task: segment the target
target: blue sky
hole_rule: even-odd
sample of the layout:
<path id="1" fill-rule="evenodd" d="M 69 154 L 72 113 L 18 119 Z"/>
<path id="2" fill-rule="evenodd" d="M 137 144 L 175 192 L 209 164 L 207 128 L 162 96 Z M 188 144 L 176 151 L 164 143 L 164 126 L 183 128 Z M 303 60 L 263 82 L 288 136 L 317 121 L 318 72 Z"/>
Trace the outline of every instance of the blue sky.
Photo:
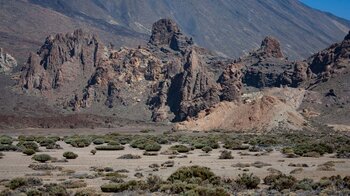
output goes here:
<path id="1" fill-rule="evenodd" d="M 350 20 L 350 0 L 299 0 L 309 6 L 320 10 L 329 12 L 337 16 Z"/>

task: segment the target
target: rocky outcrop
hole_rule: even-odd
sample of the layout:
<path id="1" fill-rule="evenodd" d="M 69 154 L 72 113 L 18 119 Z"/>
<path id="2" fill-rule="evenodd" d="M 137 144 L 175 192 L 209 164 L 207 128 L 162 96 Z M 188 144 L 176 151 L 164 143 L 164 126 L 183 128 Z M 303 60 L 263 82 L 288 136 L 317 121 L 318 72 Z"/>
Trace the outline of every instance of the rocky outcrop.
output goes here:
<path id="1" fill-rule="evenodd" d="M 13 69 L 13 68 L 17 67 L 17 63 L 16 59 L 9 54 L 4 52 L 4 51 L 1 47 L 0 50 L 0 73 L 8 73 L 12 71 Z"/>
<path id="2" fill-rule="evenodd" d="M 27 89 L 37 89 L 43 91 L 54 89 L 61 87 L 66 87 L 76 83 L 76 81 L 90 76 L 104 55 L 104 47 L 96 37 L 85 33 L 81 30 L 77 30 L 72 34 L 58 34 L 54 36 L 52 35 L 47 38 L 44 45 L 39 50 L 36 54 L 31 53 L 26 65 L 22 69 L 21 81 L 19 82 Z"/>
<path id="3" fill-rule="evenodd" d="M 186 49 L 189 46 L 193 45 L 193 43 L 192 38 L 189 38 L 182 34 L 179 28 L 175 22 L 173 20 L 169 19 L 162 19 L 153 24 L 151 37 L 149 41 L 150 44 L 160 47 L 162 46 L 166 46 L 176 51 L 180 51 L 184 54 Z"/>
<path id="4" fill-rule="evenodd" d="M 232 64 L 227 67 L 224 71 L 220 77 L 218 81 L 220 83 L 221 87 L 221 100 L 226 101 L 235 101 L 240 100 L 242 92 L 242 86 L 243 88 L 242 79 L 243 75 L 240 69 L 242 66 L 238 64 Z"/>
<path id="5" fill-rule="evenodd" d="M 291 87 L 298 87 L 303 86 L 308 83 L 313 75 L 307 63 L 299 61 L 295 62 L 289 61 L 284 56 L 281 50 L 279 42 L 275 39 L 271 37 L 266 37 L 262 42 L 261 46 L 259 49 L 240 59 L 237 62 L 244 65 L 243 68 L 243 81 L 246 85 L 258 88 L 265 88 L 286 86 Z"/>
<path id="6" fill-rule="evenodd" d="M 216 83 L 212 74 L 207 71 L 200 58 L 194 49 L 187 55 L 187 60 L 184 66 L 184 72 L 180 73 L 178 81 L 175 81 L 175 84 L 180 86 L 175 90 L 179 92 L 169 92 L 172 94 L 179 93 L 179 105 L 177 115 L 177 121 L 181 121 L 186 119 L 186 117 L 191 117 L 196 116 L 198 112 L 211 106 L 219 102 L 220 101 L 219 94 L 219 87 Z"/>
<path id="7" fill-rule="evenodd" d="M 193 44 L 192 39 L 185 36 L 174 22 L 168 19 L 161 19 L 153 25 L 152 34 L 148 44 L 137 48 L 122 48 L 118 50 L 110 49 L 106 50 L 96 37 L 77 30 L 72 34 L 49 36 L 45 43 L 36 54 L 31 54 L 27 64 L 23 67 L 20 82 L 21 86 L 31 92 L 37 89 L 41 91 L 44 96 L 57 104 L 74 111 L 85 110 L 96 110 L 101 111 L 103 107 L 107 112 L 125 115 L 139 116 L 143 119 L 157 121 L 181 121 L 195 116 L 201 111 L 211 107 L 222 100 L 233 101 L 239 100 L 242 86 L 241 81 L 242 73 L 236 68 L 214 55 L 210 52 Z M 228 67 L 221 75 L 220 71 L 221 67 Z M 217 80 L 219 73 L 221 77 Z"/>
<path id="8" fill-rule="evenodd" d="M 312 72 L 317 75 L 317 81 L 327 81 L 331 77 L 342 72 L 345 68 L 349 67 L 350 63 L 350 31 L 349 34 L 345 36 L 344 40 L 340 43 L 333 44 L 333 45 L 326 49 L 317 53 L 310 57 L 307 61 L 309 64 Z"/>
<path id="9" fill-rule="evenodd" d="M 277 39 L 270 36 L 268 36 L 264 38 L 264 39 L 261 43 L 261 44 L 260 48 L 256 51 L 255 51 L 253 55 L 260 58 L 284 58 L 284 56 L 281 50 L 280 44 L 278 40 Z"/>

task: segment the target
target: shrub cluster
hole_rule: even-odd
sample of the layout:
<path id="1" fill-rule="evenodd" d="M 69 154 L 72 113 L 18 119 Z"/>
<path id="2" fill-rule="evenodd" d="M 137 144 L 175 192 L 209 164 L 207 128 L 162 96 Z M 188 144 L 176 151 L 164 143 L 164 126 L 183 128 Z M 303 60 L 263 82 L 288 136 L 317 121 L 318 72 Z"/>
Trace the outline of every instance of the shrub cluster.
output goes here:
<path id="1" fill-rule="evenodd" d="M 63 153 L 63 157 L 65 157 L 67 159 L 75 159 L 79 156 L 75 153 L 70 151 L 65 152 Z"/>

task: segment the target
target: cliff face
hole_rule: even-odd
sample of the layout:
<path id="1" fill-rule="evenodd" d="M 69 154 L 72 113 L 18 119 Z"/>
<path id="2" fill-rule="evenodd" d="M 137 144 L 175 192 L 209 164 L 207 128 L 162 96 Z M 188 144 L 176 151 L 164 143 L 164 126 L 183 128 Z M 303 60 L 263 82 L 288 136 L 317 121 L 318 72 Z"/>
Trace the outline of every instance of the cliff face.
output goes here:
<path id="1" fill-rule="evenodd" d="M 150 116 L 146 117 L 154 121 L 180 121 L 195 116 L 198 112 L 219 102 L 221 97 L 238 97 L 240 85 L 236 85 L 234 91 L 227 85 L 240 76 L 237 71 L 225 73 L 225 79 L 216 81 L 213 71 L 208 68 L 222 63 L 221 58 L 213 56 L 210 52 L 194 45 L 192 39 L 185 36 L 171 19 L 162 19 L 154 24 L 150 40 L 148 46 L 131 49 L 125 47 L 117 51 L 112 49 L 106 49 L 96 37 L 86 34 L 80 30 L 76 31 L 72 34 L 49 36 L 44 44 L 36 54 L 31 54 L 26 65 L 22 69 L 20 85 L 31 92 L 39 91 L 51 101 L 60 100 L 58 104 L 65 108 L 70 108 L 75 111 L 80 110 L 88 110 L 98 105 L 110 111 L 117 111 L 124 110 L 128 111 L 132 108 L 150 112 Z M 221 91 L 221 83 L 229 89 Z"/>
<path id="2" fill-rule="evenodd" d="M 103 58 L 104 52 L 104 46 L 93 36 L 86 34 L 81 30 L 77 30 L 72 34 L 59 34 L 47 37 L 46 41 L 36 54 L 31 53 L 26 65 L 22 68 L 21 83 L 26 89 L 37 89 L 42 91 L 46 91 L 59 88 L 64 89 L 77 83 L 77 80 L 82 80 L 90 76 L 96 68 L 99 62 Z"/>

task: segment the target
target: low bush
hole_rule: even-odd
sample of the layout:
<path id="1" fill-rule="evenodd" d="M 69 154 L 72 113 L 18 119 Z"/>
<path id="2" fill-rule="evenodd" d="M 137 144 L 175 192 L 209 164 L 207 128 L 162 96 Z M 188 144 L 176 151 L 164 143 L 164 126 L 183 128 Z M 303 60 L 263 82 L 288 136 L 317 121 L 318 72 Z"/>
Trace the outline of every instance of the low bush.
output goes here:
<path id="1" fill-rule="evenodd" d="M 230 151 L 225 150 L 223 151 L 222 151 L 219 157 L 219 159 L 232 159 L 235 157 L 232 156 L 232 152 Z"/>
<path id="2" fill-rule="evenodd" d="M 104 146 L 96 146 L 95 149 L 98 150 L 124 150 L 125 147 L 120 145 L 114 145 L 116 146 L 112 145 L 108 145 Z"/>
<path id="3" fill-rule="evenodd" d="M 78 156 L 79 155 L 73 152 L 68 151 L 63 153 L 63 157 L 65 157 L 67 159 L 76 159 Z"/>
<path id="4" fill-rule="evenodd" d="M 182 167 L 178 169 L 168 177 L 168 181 L 173 182 L 178 181 L 190 183 L 199 182 L 199 183 L 205 180 L 209 180 L 210 178 L 215 176 L 213 172 L 211 172 L 209 168 L 205 167 L 197 166 L 191 166 L 189 167 Z"/>
<path id="5" fill-rule="evenodd" d="M 82 188 L 87 186 L 87 183 L 83 180 L 71 180 L 67 181 L 60 183 L 60 185 L 68 189 L 73 189 Z"/>
<path id="6" fill-rule="evenodd" d="M 55 184 L 56 183 L 52 183 L 50 184 L 46 184 L 44 185 L 45 189 L 45 193 L 48 195 L 63 196 L 69 196 L 69 194 L 66 189 L 66 188 L 61 185 Z"/>
<path id="7" fill-rule="evenodd" d="M 22 152 L 27 155 L 30 156 L 36 153 L 36 151 L 32 149 L 24 149 Z"/>
<path id="8" fill-rule="evenodd" d="M 256 189 L 260 183 L 260 178 L 252 174 L 243 173 L 242 175 L 239 175 L 238 179 L 235 180 L 235 181 L 238 185 L 242 186 L 247 189 Z"/>
<path id="9" fill-rule="evenodd" d="M 212 149 L 210 146 L 206 146 L 202 148 L 202 151 L 206 152 L 204 153 L 208 153 L 213 150 Z"/>
<path id="10" fill-rule="evenodd" d="M 120 159 L 139 159 L 142 157 L 138 155 L 128 154 L 124 154 L 126 155 L 123 155 L 117 158 Z"/>
<path id="11" fill-rule="evenodd" d="M 82 148 L 87 147 L 91 144 L 91 138 L 90 138 L 86 136 L 80 136 L 74 135 L 76 136 L 66 137 L 64 141 L 68 144 L 69 144 L 74 147 L 78 148 Z"/>
<path id="12" fill-rule="evenodd" d="M 26 178 L 18 177 L 13 179 L 6 185 L 13 190 L 23 186 L 38 186 L 42 185 L 42 180 L 36 177 L 32 177 Z"/>
<path id="13" fill-rule="evenodd" d="M 95 155 L 97 151 L 95 150 L 97 149 L 93 149 L 89 152 L 93 155 Z"/>
<path id="14" fill-rule="evenodd" d="M 145 145 L 144 150 L 147 151 L 159 151 L 161 149 L 161 145 L 157 143 L 153 142 L 155 143 L 149 143 Z"/>
<path id="15" fill-rule="evenodd" d="M 175 150 L 179 153 L 186 153 L 190 151 L 190 148 L 186 147 L 188 146 L 182 145 L 173 145 L 175 146 L 171 146 L 170 149 L 171 150 Z"/>
<path id="16" fill-rule="evenodd" d="M 267 176 L 264 178 L 264 182 L 265 184 L 270 185 L 270 189 L 272 189 L 276 190 L 281 191 L 285 189 L 291 189 L 297 182 L 296 178 L 292 176 L 288 176 L 284 174 L 279 174 L 281 175 L 271 175 Z"/>
<path id="17" fill-rule="evenodd" d="M 45 162 L 46 162 L 52 159 L 52 157 L 50 155 L 46 154 L 36 154 L 38 155 L 34 155 L 32 158 L 33 160 L 44 163 Z"/>
<path id="18" fill-rule="evenodd" d="M 220 187 L 213 188 L 200 186 L 198 186 L 186 192 L 185 193 L 186 196 L 220 196 L 228 196 L 230 195 L 224 188 Z"/>
<path id="19" fill-rule="evenodd" d="M 39 149 L 39 147 L 35 142 L 31 141 L 23 141 L 25 142 L 20 142 L 16 145 L 20 148 L 23 149 L 33 149 L 34 151 L 38 151 Z"/>
<path id="20" fill-rule="evenodd" d="M 23 186 L 26 186 L 28 184 L 26 179 L 21 177 L 17 177 L 19 178 L 15 178 L 11 180 L 8 184 L 8 187 L 13 190 Z"/>
<path id="21" fill-rule="evenodd" d="M 100 138 L 96 138 L 98 139 L 93 140 L 93 143 L 96 145 L 101 145 L 105 143 L 104 139 Z"/>
<path id="22" fill-rule="evenodd" d="M 20 149 L 16 146 L 12 145 L 6 145 L 0 144 L 0 151 L 17 151 Z"/>
<path id="23" fill-rule="evenodd" d="M 133 180 L 123 183 L 113 183 L 105 184 L 100 187 L 103 193 L 104 192 L 122 192 L 128 190 L 128 191 L 143 190 L 147 189 L 147 185 L 144 181 L 140 181 Z"/>
<path id="24" fill-rule="evenodd" d="M 4 135 L 2 136 L 0 136 L 0 144 L 6 145 L 10 145 L 14 142 L 13 141 L 12 137 Z"/>

